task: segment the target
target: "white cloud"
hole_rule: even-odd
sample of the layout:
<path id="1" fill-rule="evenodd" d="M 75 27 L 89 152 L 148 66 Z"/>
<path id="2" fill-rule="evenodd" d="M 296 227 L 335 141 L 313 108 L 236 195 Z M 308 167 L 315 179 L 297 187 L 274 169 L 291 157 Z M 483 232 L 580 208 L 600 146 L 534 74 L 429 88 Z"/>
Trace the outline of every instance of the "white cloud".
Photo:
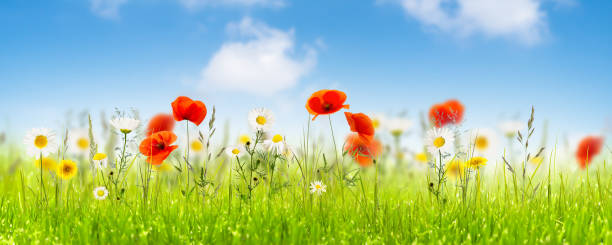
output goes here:
<path id="1" fill-rule="evenodd" d="M 526 44 L 534 44 L 540 42 L 547 31 L 546 19 L 546 14 L 541 6 L 541 2 L 546 0 L 400 0 L 401 5 L 407 14 L 408 14 L 429 27 L 433 27 L 441 31 L 458 35 L 462 37 L 470 36 L 476 34 L 482 34 L 487 37 L 502 37 L 514 39 Z"/>
<path id="2" fill-rule="evenodd" d="M 119 18 L 119 10 L 120 6 L 127 2 L 127 0 L 90 0 L 90 7 L 92 12 L 101 17 L 109 19 L 115 19 Z"/>
<path id="3" fill-rule="evenodd" d="M 241 41 L 232 41 L 224 43 L 220 49 L 214 54 L 202 72 L 204 87 L 212 86 L 219 89 L 245 92 L 259 94 L 271 94 L 295 86 L 302 77 L 311 71 L 316 64 L 316 51 L 311 48 L 307 48 L 301 59 L 295 55 L 294 30 L 284 31 L 272 28 L 263 23 L 255 21 L 249 18 L 245 18 L 238 23 L 231 23 L 227 26 L 229 32 L 245 39 Z"/>
<path id="4" fill-rule="evenodd" d="M 254 6 L 275 7 L 283 7 L 285 4 L 284 0 L 179 0 L 186 8 L 191 9 L 196 9 L 207 6 Z"/>

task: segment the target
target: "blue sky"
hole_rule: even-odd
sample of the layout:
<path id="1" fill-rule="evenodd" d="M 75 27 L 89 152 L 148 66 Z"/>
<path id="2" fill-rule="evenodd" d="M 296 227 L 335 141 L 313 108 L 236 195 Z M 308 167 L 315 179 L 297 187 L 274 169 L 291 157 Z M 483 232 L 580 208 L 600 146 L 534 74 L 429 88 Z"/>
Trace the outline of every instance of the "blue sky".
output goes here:
<path id="1" fill-rule="evenodd" d="M 385 113 L 395 115 L 405 111 L 407 116 L 416 121 L 419 113 L 434 103 L 455 97 L 467 106 L 466 127 L 494 127 L 501 120 L 517 117 L 524 121 L 531 106 L 535 105 L 538 119 L 548 119 L 552 133 L 599 133 L 610 123 L 612 100 L 608 99 L 611 91 L 612 24 L 611 1 L 545 0 L 374 0 L 352 1 L 222 0 L 83 0 L 28 1 L 7 0 L 0 3 L 0 84 L 0 114 L 17 136 L 30 127 L 48 127 L 60 129 L 66 112 L 87 109 L 96 114 L 103 110 L 109 113 L 115 108 L 138 108 L 145 118 L 157 112 L 171 111 L 169 104 L 177 95 L 188 95 L 218 108 L 220 119 L 227 120 L 239 131 L 246 131 L 246 114 L 252 107 L 268 107 L 276 113 L 279 131 L 294 132 L 304 125 L 306 116 L 303 104 L 308 95 L 318 89 L 335 88 L 346 91 L 353 111 Z"/>

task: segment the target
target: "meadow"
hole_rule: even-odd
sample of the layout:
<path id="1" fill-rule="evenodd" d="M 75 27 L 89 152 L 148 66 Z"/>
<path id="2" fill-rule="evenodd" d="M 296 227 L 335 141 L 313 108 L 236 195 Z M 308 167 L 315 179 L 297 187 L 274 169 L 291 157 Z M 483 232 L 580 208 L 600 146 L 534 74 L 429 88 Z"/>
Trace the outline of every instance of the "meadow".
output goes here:
<path id="1" fill-rule="evenodd" d="M 586 136 L 573 150 L 534 136 L 537 113 L 532 107 L 530 117 L 500 125 L 501 151 L 487 152 L 493 143 L 491 132 L 462 128 L 465 106 L 455 99 L 433 105 L 418 126 L 412 127 L 407 119 L 351 112 L 355 110 L 346 104 L 347 96 L 339 90 L 322 90 L 314 93 L 306 102 L 304 126 L 300 142 L 288 142 L 284 134 L 274 134 L 274 113 L 264 108 L 253 109 L 247 116 L 253 132 L 231 140 L 226 132 L 218 132 L 214 107 L 208 107 L 201 101 L 181 96 L 171 103 L 172 111 L 141 120 L 136 112 L 116 112 L 110 121 L 96 120 L 90 115 L 83 116 L 89 127 L 81 129 L 32 129 L 21 142 L 1 141 L 0 154 L 0 241 L 9 244 L 399 244 L 608 244 L 612 243 L 611 172 L 608 165 L 611 153 L 602 136 Z M 416 151 L 404 150 L 400 143 L 409 131 L 422 136 Z M 330 117 L 345 118 L 350 135 L 335 135 Z M 312 132 L 315 123 L 326 134 L 316 138 Z"/>

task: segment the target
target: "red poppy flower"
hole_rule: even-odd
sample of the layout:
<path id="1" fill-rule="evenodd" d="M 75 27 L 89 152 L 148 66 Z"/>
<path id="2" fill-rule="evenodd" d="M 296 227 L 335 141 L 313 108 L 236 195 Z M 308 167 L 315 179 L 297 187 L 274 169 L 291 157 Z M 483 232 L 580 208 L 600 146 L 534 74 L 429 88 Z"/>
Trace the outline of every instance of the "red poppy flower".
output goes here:
<path id="1" fill-rule="evenodd" d="M 357 133 L 361 137 L 368 143 L 374 136 L 375 132 L 372 121 L 368 116 L 362 113 L 358 113 L 354 114 L 349 112 L 344 112 L 351 131 Z"/>
<path id="2" fill-rule="evenodd" d="M 313 121 L 320 115 L 332 114 L 342 109 L 349 109 L 349 105 L 343 105 L 347 98 L 345 93 L 337 90 L 321 90 L 312 94 L 310 98 L 308 99 L 306 104 L 306 108 L 310 114 L 314 115 Z"/>
<path id="3" fill-rule="evenodd" d="M 167 114 L 163 113 L 160 113 L 151 118 L 147 127 L 147 130 L 146 135 L 149 136 L 154 133 L 156 132 L 165 131 L 171 131 L 173 130 L 175 125 L 175 121 L 172 115 Z"/>
<path id="4" fill-rule="evenodd" d="M 179 121 L 188 120 L 199 126 L 206 116 L 207 112 L 206 106 L 203 102 L 199 101 L 195 101 L 185 96 L 180 96 L 170 105 L 172 105 L 174 120 Z"/>
<path id="5" fill-rule="evenodd" d="M 357 134 L 350 134 L 347 138 L 344 150 L 361 166 L 364 167 L 370 166 L 375 158 L 379 156 L 382 150 L 382 146 L 381 142 L 374 138 L 368 142 L 361 137 Z"/>
<path id="6" fill-rule="evenodd" d="M 581 140 L 577 148 L 576 154 L 576 158 L 580 167 L 583 168 L 590 164 L 591 160 L 597 155 L 599 154 L 602 148 L 604 139 L 603 137 L 593 136 L 587 136 Z"/>
<path id="7" fill-rule="evenodd" d="M 139 149 L 142 154 L 147 157 L 146 161 L 153 165 L 160 165 L 170 154 L 173 151 L 179 146 L 175 145 L 170 145 L 176 141 L 177 137 L 175 134 L 169 131 L 160 131 L 162 132 L 157 132 L 146 138 L 140 143 Z"/>
<path id="8" fill-rule="evenodd" d="M 461 122 L 463 118 L 464 110 L 464 106 L 457 100 L 452 99 L 440 104 L 436 104 L 431 107 L 429 114 L 430 121 L 437 127 L 439 128 L 449 124 L 457 124 Z"/>

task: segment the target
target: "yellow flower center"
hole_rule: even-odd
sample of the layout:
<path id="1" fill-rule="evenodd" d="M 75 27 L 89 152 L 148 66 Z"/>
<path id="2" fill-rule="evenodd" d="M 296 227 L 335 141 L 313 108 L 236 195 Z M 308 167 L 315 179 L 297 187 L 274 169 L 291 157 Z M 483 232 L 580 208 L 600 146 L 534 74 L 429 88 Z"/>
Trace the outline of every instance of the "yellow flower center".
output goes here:
<path id="1" fill-rule="evenodd" d="M 445 139 L 442 137 L 437 137 L 438 138 L 434 139 L 434 142 L 433 143 L 435 147 L 440 148 L 444 146 L 445 144 Z"/>
<path id="2" fill-rule="evenodd" d="M 201 142 L 197 140 L 191 142 L 191 149 L 197 152 L 201 151 L 203 149 L 203 145 L 202 142 Z"/>
<path id="3" fill-rule="evenodd" d="M 283 139 L 284 138 L 280 135 L 278 134 L 274 136 L 273 136 L 272 140 L 274 143 L 278 143 L 282 141 Z"/>
<path id="4" fill-rule="evenodd" d="M 403 133 L 403 131 L 398 129 L 394 129 L 396 130 L 391 130 L 390 132 L 393 136 L 398 137 L 402 135 Z"/>
<path id="5" fill-rule="evenodd" d="M 423 163 L 427 163 L 428 160 L 427 157 L 426 153 L 419 153 L 415 155 L 415 159 L 419 162 Z"/>
<path id="6" fill-rule="evenodd" d="M 486 150 L 488 148 L 489 144 L 489 142 L 487 138 L 483 136 L 477 136 L 475 140 L 475 145 L 476 149 L 481 150 Z"/>
<path id="7" fill-rule="evenodd" d="M 105 195 L 105 191 L 103 190 L 98 190 L 97 193 L 98 196 L 101 197 Z"/>
<path id="8" fill-rule="evenodd" d="M 376 129 L 378 129 L 380 126 L 380 120 L 376 119 L 373 119 L 372 122 L 373 127 Z"/>
<path id="9" fill-rule="evenodd" d="M 102 153 L 96 153 L 93 158 L 93 160 L 99 161 L 105 159 L 107 157 L 106 154 Z"/>
<path id="10" fill-rule="evenodd" d="M 86 138 L 79 138 L 77 141 L 77 147 L 83 150 L 88 148 L 89 146 L 89 140 Z"/>
<path id="11" fill-rule="evenodd" d="M 48 140 L 46 136 L 42 135 L 39 135 L 35 137 L 34 144 L 37 148 L 41 149 L 47 146 L 48 142 Z"/>
<path id="12" fill-rule="evenodd" d="M 236 148 L 232 150 L 232 154 L 237 155 L 240 153 L 240 150 Z"/>
<path id="13" fill-rule="evenodd" d="M 259 125 L 264 125 L 266 123 L 267 119 L 263 116 L 257 116 L 256 121 Z"/>
<path id="14" fill-rule="evenodd" d="M 542 163 L 543 161 L 543 157 L 539 156 L 537 157 L 532 157 L 529 161 L 531 164 L 538 165 Z"/>
<path id="15" fill-rule="evenodd" d="M 318 184 L 316 185 L 315 186 L 316 189 L 321 189 L 321 185 Z"/>

